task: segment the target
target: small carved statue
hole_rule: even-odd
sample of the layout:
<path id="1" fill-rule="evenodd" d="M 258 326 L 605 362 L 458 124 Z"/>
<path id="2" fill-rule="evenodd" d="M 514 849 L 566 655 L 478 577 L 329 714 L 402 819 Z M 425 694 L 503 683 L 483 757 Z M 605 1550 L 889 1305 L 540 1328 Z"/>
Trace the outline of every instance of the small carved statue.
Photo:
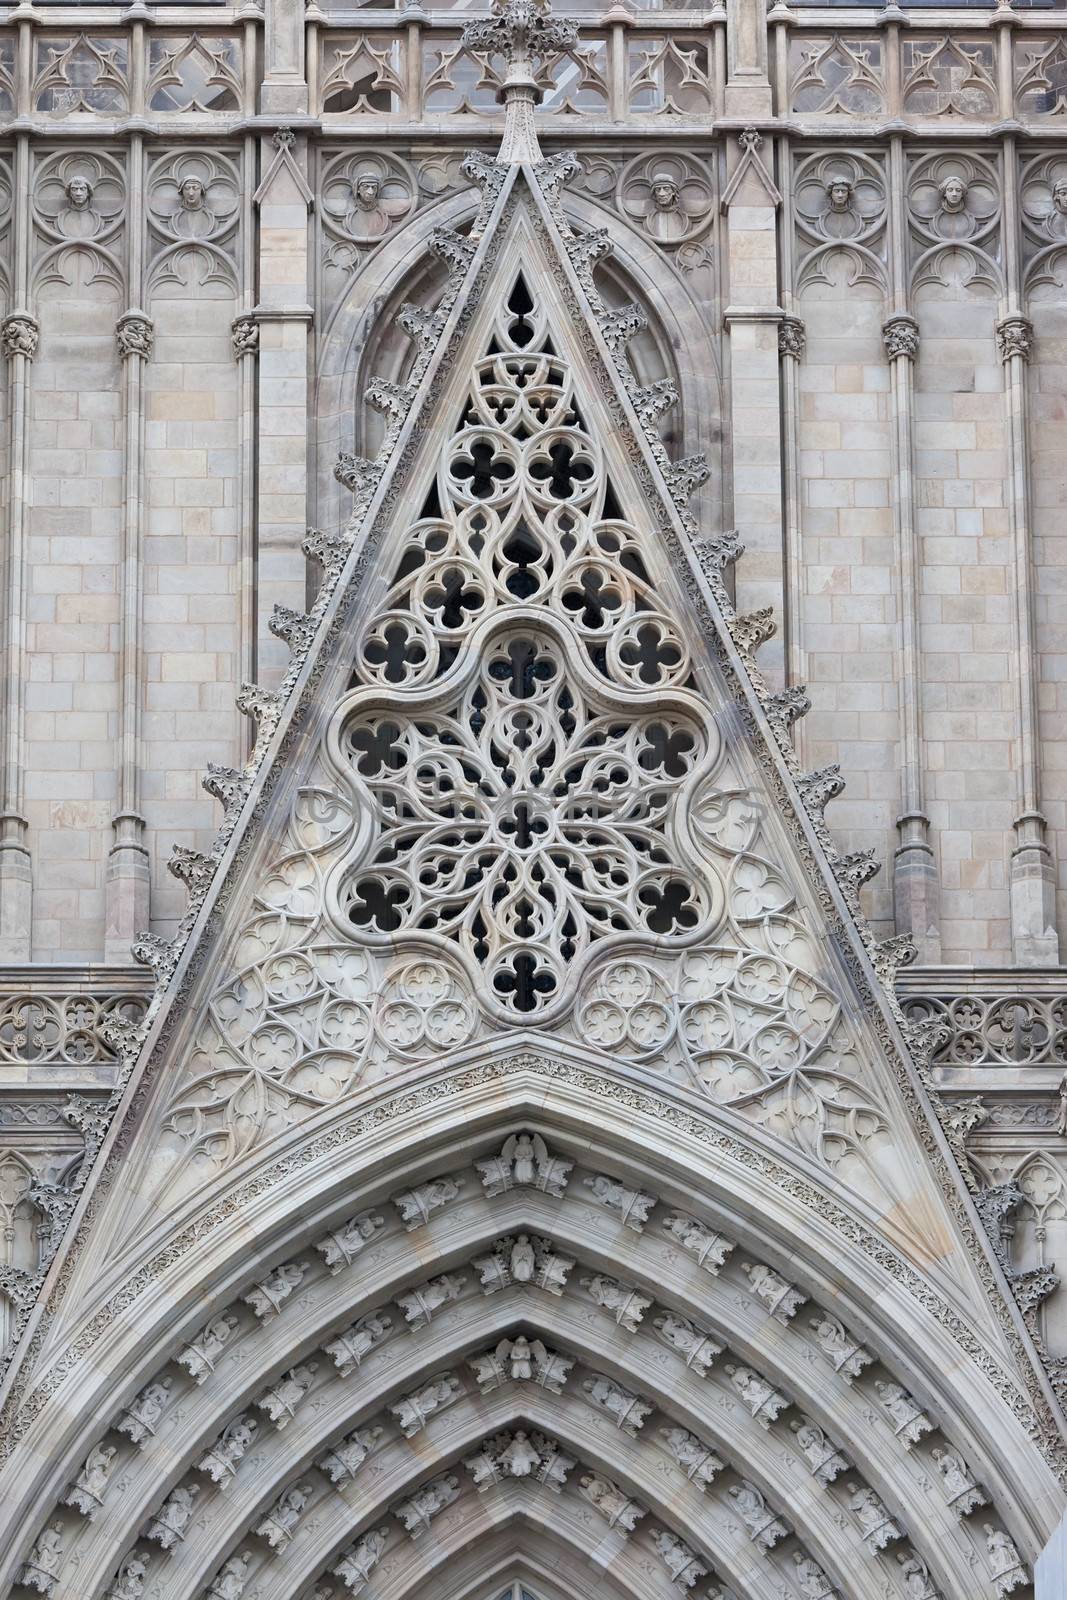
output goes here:
<path id="1" fill-rule="evenodd" d="M 748 1278 L 753 1294 L 766 1305 L 771 1315 L 784 1324 L 788 1323 L 801 1305 L 806 1302 L 807 1297 L 765 1264 L 744 1262 L 742 1268 Z"/>
<path id="2" fill-rule="evenodd" d="M 953 173 L 946 176 L 938 185 L 938 192 L 942 211 L 950 215 L 961 213 L 965 207 L 969 184 L 958 174 Z"/>
<path id="3" fill-rule="evenodd" d="M 254 1403 L 260 1408 L 265 1410 L 278 1429 L 284 1428 L 292 1418 L 311 1386 L 318 1368 L 317 1361 L 293 1367 L 279 1381 Z"/>
<path id="4" fill-rule="evenodd" d="M 696 1257 L 700 1266 L 713 1275 L 717 1274 L 729 1254 L 735 1247 L 733 1242 L 714 1232 L 695 1219 L 680 1213 L 671 1213 L 663 1222 L 663 1226 L 685 1249 Z"/>
<path id="5" fill-rule="evenodd" d="M 444 1473 L 426 1483 L 408 1501 L 400 1503 L 395 1509 L 395 1514 L 413 1539 L 417 1539 L 430 1525 L 433 1518 L 459 1496 L 459 1480 L 452 1474 Z"/>
<path id="6" fill-rule="evenodd" d="M 759 1490 L 745 1479 L 740 1484 L 728 1488 L 728 1494 L 747 1529 L 751 1540 L 761 1549 L 768 1551 L 780 1540 L 788 1536 L 787 1526 L 771 1512 Z"/>
<path id="7" fill-rule="evenodd" d="M 826 189 L 828 205 L 831 211 L 839 214 L 848 212 L 852 207 L 854 189 L 852 183 L 845 175 L 837 173 L 832 175 L 826 183 Z"/>
<path id="8" fill-rule="evenodd" d="M 683 1356 L 687 1365 L 701 1377 L 705 1376 L 714 1359 L 722 1352 L 723 1347 L 697 1328 L 687 1319 L 675 1313 L 666 1313 L 654 1318 L 654 1327 L 660 1340 Z"/>
<path id="9" fill-rule="evenodd" d="M 311 1499 L 312 1485 L 305 1483 L 295 1485 L 283 1493 L 256 1528 L 257 1535 L 265 1538 L 273 1550 L 278 1550 L 290 1541 L 301 1516 Z"/>
<path id="10" fill-rule="evenodd" d="M 843 1471 L 847 1469 L 848 1462 L 838 1449 L 830 1443 L 822 1429 L 806 1417 L 791 1425 L 799 1446 L 807 1461 L 812 1475 L 821 1486 L 826 1487 Z"/>
<path id="11" fill-rule="evenodd" d="M 378 1214 L 365 1213 L 350 1220 L 343 1229 L 329 1234 L 323 1239 L 316 1242 L 315 1248 L 321 1253 L 332 1275 L 336 1275 L 347 1265 L 351 1264 L 369 1241 L 384 1225 L 384 1218 Z"/>
<path id="12" fill-rule="evenodd" d="M 410 1438 L 422 1430 L 430 1416 L 454 1402 L 462 1392 L 459 1380 L 453 1374 L 442 1374 L 432 1380 L 420 1390 L 404 1398 L 388 1408 L 396 1416 L 405 1437 Z"/>
<path id="13" fill-rule="evenodd" d="M 250 1552 L 243 1552 L 227 1560 L 207 1590 L 207 1595 L 214 1600 L 241 1600 L 248 1581 L 252 1558 Z"/>
<path id="14" fill-rule="evenodd" d="M 458 1299 L 467 1281 L 464 1275 L 447 1273 L 429 1281 L 419 1289 L 397 1296 L 397 1303 L 404 1312 L 406 1320 L 411 1328 L 415 1329 L 429 1324 L 434 1313 L 447 1303 Z"/>
<path id="15" fill-rule="evenodd" d="M 679 201 L 679 186 L 670 173 L 659 171 L 652 175 L 650 190 L 652 201 L 658 211 L 672 211 L 677 208 Z"/>
<path id="16" fill-rule="evenodd" d="M 62 1540 L 63 1528 L 61 1522 L 55 1522 L 43 1531 L 33 1546 L 29 1557 L 20 1571 L 18 1581 L 23 1587 L 35 1589 L 47 1597 L 52 1596 L 57 1581 L 62 1553 Z"/>
<path id="17" fill-rule="evenodd" d="M 332 1570 L 336 1576 L 340 1577 L 350 1591 L 356 1593 L 365 1585 L 370 1573 L 382 1556 L 388 1537 L 388 1528 L 381 1527 L 368 1533 L 345 1552 Z"/>
<path id="18" fill-rule="evenodd" d="M 115 1446 L 97 1445 L 90 1451 L 80 1474 L 65 1496 L 64 1503 L 75 1508 L 92 1520 L 101 1504 L 112 1471 L 117 1450 Z"/>
<path id="19" fill-rule="evenodd" d="M 258 1420 L 246 1413 L 242 1413 L 230 1423 L 198 1463 L 198 1470 L 207 1474 L 215 1483 L 225 1485 L 236 1473 L 237 1467 L 256 1437 L 259 1427 Z"/>
<path id="20" fill-rule="evenodd" d="M 554 1197 L 561 1197 L 574 1163 L 551 1157 L 541 1136 L 524 1132 L 513 1136 L 506 1141 L 499 1156 L 475 1161 L 487 1194 L 492 1196 L 509 1191 L 513 1187 L 534 1187 Z"/>
<path id="21" fill-rule="evenodd" d="M 798 1587 L 805 1600 L 831 1600 L 835 1593 L 833 1586 L 822 1568 L 805 1552 L 793 1552 L 793 1563 Z"/>
<path id="22" fill-rule="evenodd" d="M 126 1557 L 120 1567 L 115 1579 L 106 1594 L 106 1600 L 142 1600 L 145 1584 L 147 1580 L 150 1557 L 147 1553 L 142 1555 L 135 1551 Z"/>
<path id="23" fill-rule="evenodd" d="M 179 1484 L 171 1493 L 148 1524 L 145 1533 L 146 1538 L 159 1544 L 165 1551 L 169 1551 L 182 1539 L 195 1511 L 195 1503 L 200 1493 L 200 1486 Z"/>
<path id="24" fill-rule="evenodd" d="M 716 1474 L 724 1469 L 724 1464 L 711 1449 L 695 1436 L 675 1425 L 658 1431 L 668 1453 L 685 1472 L 688 1479 L 696 1484 L 702 1492 L 712 1483 Z"/>
<path id="25" fill-rule="evenodd" d="M 381 1426 L 367 1429 L 356 1429 L 324 1455 L 317 1464 L 334 1484 L 354 1478 L 369 1454 L 377 1447 L 383 1432 Z"/>
<path id="26" fill-rule="evenodd" d="M 917 1442 L 922 1435 L 933 1430 L 933 1424 L 923 1413 L 909 1394 L 898 1384 L 885 1382 L 875 1379 L 875 1386 L 883 1406 L 889 1415 L 896 1434 L 908 1449 Z"/>
<path id="27" fill-rule="evenodd" d="M 583 1180 L 594 1199 L 607 1209 L 617 1212 L 625 1225 L 635 1232 L 642 1232 L 651 1211 L 657 1202 L 656 1196 L 637 1190 L 629 1189 L 617 1180 L 602 1174 L 597 1174 Z"/>
<path id="28" fill-rule="evenodd" d="M 987 1523 L 983 1527 L 997 1599 L 1003 1600 L 1016 1589 L 1028 1586 L 1030 1579 L 1017 1548 L 1006 1532 Z"/>
<path id="29" fill-rule="evenodd" d="M 224 1349 L 238 1327 L 238 1318 L 232 1314 L 226 1314 L 210 1321 L 193 1342 L 188 1345 L 178 1356 L 179 1363 L 185 1366 L 198 1385 L 203 1383 L 213 1370 Z"/>
<path id="30" fill-rule="evenodd" d="M 612 1482 L 593 1473 L 587 1473 L 580 1479 L 579 1492 L 607 1521 L 610 1527 L 619 1527 L 628 1533 L 633 1531 L 638 1520 L 646 1514 L 646 1509 L 630 1499 Z"/>
<path id="31" fill-rule="evenodd" d="M 372 1312 L 357 1321 L 336 1339 L 325 1345 L 324 1350 L 333 1360 L 341 1376 L 346 1377 L 358 1368 L 365 1356 L 386 1338 L 393 1326 L 391 1318 L 380 1312 Z"/>
<path id="32" fill-rule="evenodd" d="M 747 1405 L 753 1418 L 766 1428 L 789 1406 L 789 1400 L 748 1367 L 728 1364 L 725 1369 L 733 1385 Z"/>
<path id="33" fill-rule="evenodd" d="M 972 1510 L 989 1503 L 986 1494 L 978 1484 L 961 1456 L 953 1451 L 935 1446 L 931 1452 L 941 1477 L 947 1500 L 960 1518 L 967 1516 Z"/>
<path id="34" fill-rule="evenodd" d="M 202 179 L 195 175 L 188 175 L 182 179 L 178 185 L 178 193 L 180 204 L 185 211 L 196 211 L 203 208 L 205 197 L 205 187 Z"/>
<path id="35" fill-rule="evenodd" d="M 458 1196 L 463 1186 L 463 1177 L 455 1178 L 446 1176 L 431 1180 L 425 1184 L 392 1197 L 406 1229 L 412 1231 L 426 1224 L 433 1213 L 441 1209 Z"/>
<path id="36" fill-rule="evenodd" d="M 283 1304 L 301 1283 L 311 1264 L 307 1261 L 283 1264 L 266 1279 L 253 1286 L 242 1298 L 253 1310 L 258 1319 L 264 1321 L 278 1314 Z"/>
<path id="37" fill-rule="evenodd" d="M 679 1538 L 666 1530 L 658 1529 L 654 1535 L 655 1549 L 667 1568 L 673 1583 L 684 1589 L 690 1589 L 700 1576 L 707 1576 L 708 1570 L 697 1558 L 692 1550 Z"/>
<path id="38" fill-rule="evenodd" d="M 582 1278 L 581 1284 L 597 1304 L 614 1316 L 617 1325 L 632 1333 L 636 1331 L 644 1314 L 652 1304 L 652 1298 L 639 1293 L 634 1287 L 607 1276 L 598 1274 L 590 1278 Z"/>
<path id="39" fill-rule="evenodd" d="M 823 1312 L 809 1321 L 809 1327 L 814 1331 L 821 1351 L 831 1365 L 849 1381 L 859 1376 L 864 1367 L 872 1364 L 875 1358 L 847 1333 L 842 1324 Z"/>
<path id="40" fill-rule="evenodd" d="M 85 211 L 90 209 L 93 196 L 93 185 L 87 178 L 80 174 L 76 174 L 68 180 L 65 186 L 65 190 L 68 206 L 75 211 Z"/>
<path id="41" fill-rule="evenodd" d="M 652 1404 L 630 1393 L 608 1378 L 598 1375 L 584 1381 L 583 1388 L 592 1403 L 615 1419 L 616 1426 L 634 1438 L 653 1408 Z"/>
<path id="42" fill-rule="evenodd" d="M 864 1540 L 874 1550 L 883 1550 L 890 1543 L 903 1537 L 902 1531 L 895 1523 L 886 1508 L 874 1492 L 864 1484 L 853 1482 L 848 1485 L 850 1496 L 848 1503 L 860 1526 Z"/>
<path id="43" fill-rule="evenodd" d="M 173 1381 L 169 1376 L 158 1380 L 154 1380 L 146 1385 L 123 1414 L 116 1426 L 116 1431 L 126 1434 L 135 1444 L 140 1445 L 146 1437 L 153 1436 L 158 1422 L 170 1397 Z"/>

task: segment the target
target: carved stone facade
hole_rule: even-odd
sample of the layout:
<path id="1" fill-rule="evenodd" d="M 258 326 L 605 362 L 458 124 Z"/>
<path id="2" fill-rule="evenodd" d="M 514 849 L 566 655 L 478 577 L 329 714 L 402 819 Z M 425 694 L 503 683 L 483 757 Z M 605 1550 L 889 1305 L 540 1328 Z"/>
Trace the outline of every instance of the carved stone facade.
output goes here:
<path id="1" fill-rule="evenodd" d="M 1029 1590 L 1067 1499 L 1067 997 L 1059 930 L 1067 915 L 1067 763 L 1063 758 L 1063 328 L 1067 307 L 1067 34 L 1055 10 L 833 9 L 732 0 L 702 12 L 497 0 L 489 13 L 201 3 L 179 9 L 23 5 L 0 20 L 0 641 L 0 1506 L 0 1594 L 74 1600 L 407 1600 L 670 1600 L 992 1600 Z"/>

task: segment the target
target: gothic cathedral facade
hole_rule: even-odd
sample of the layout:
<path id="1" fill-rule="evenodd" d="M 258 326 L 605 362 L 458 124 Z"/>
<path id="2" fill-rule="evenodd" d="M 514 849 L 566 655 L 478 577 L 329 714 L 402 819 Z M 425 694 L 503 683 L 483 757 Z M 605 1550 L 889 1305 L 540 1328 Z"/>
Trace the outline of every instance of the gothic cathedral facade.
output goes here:
<path id="1" fill-rule="evenodd" d="M 1065 1600 L 1067 1579 L 1067 536 L 1067 15 L 1035 5 L 579 4 L 564 16 L 543 0 L 425 9 L 297 0 L 19 4 L 0 20 L 0 1597 L 33 1600 Z"/>

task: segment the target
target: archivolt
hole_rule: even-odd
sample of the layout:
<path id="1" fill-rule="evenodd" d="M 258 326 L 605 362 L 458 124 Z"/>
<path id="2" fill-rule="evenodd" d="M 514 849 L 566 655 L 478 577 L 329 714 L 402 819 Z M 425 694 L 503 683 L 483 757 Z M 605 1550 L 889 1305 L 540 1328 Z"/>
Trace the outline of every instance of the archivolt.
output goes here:
<path id="1" fill-rule="evenodd" d="M 477 1096 L 442 1077 L 429 1098 L 403 1111 L 396 1095 L 362 1118 L 363 1138 L 321 1137 L 329 1123 L 339 1135 L 345 1112 L 322 1119 L 318 1163 L 282 1162 L 221 1204 L 221 1216 L 192 1223 L 184 1252 L 169 1243 L 156 1279 L 126 1264 L 142 1291 L 105 1330 L 102 1307 L 92 1362 L 75 1367 L 33 1426 L 53 1463 L 26 1492 L 25 1544 L 11 1554 L 17 1568 L 46 1523 L 63 1519 L 64 1595 L 100 1600 L 131 1550 L 147 1555 L 158 1600 L 193 1600 L 228 1560 L 247 1561 L 259 1600 L 305 1595 L 371 1530 L 388 1530 L 372 1583 L 382 1599 L 432 1591 L 457 1598 L 479 1578 L 478 1562 L 522 1556 L 550 1571 L 564 1560 L 605 1600 L 676 1593 L 662 1550 L 682 1547 L 747 1600 L 767 1600 L 820 1570 L 839 1595 L 873 1600 L 900 1585 L 900 1555 L 947 1597 L 991 1593 L 982 1524 L 1002 1519 L 1021 1549 L 1033 1555 L 1054 1515 L 1055 1489 L 1035 1467 L 1024 1485 L 1006 1479 L 1002 1464 L 1035 1462 L 1007 1408 L 921 1304 L 785 1197 L 710 1161 L 688 1138 L 554 1090 L 533 1064 L 512 1083 L 487 1076 Z M 465 1462 L 496 1436 L 521 1430 L 549 1438 L 574 1465 L 561 1492 L 509 1476 L 480 1493 Z M 570 1364 L 560 1391 L 510 1377 L 491 1388 L 475 1358 L 521 1331 Z M 561 1294 L 521 1281 L 494 1288 L 494 1245 L 523 1233 L 570 1266 Z M 60 1503 L 93 1446 L 118 1450 L 92 1521 Z M 510 1134 L 527 1129 L 572 1171 L 524 1183 L 512 1160 L 493 1168 Z M 200 1465 L 224 1429 L 246 1414 L 258 1428 L 225 1490 Z M 194 1523 L 168 1554 L 142 1536 L 176 1488 L 197 1488 Z M 458 1391 L 405 1440 L 395 1409 L 443 1373 L 458 1379 Z M 442 1475 L 460 1491 L 413 1541 L 395 1511 Z M 580 1491 L 592 1472 L 644 1510 L 631 1533 L 612 1527 Z M 323 1458 L 357 1429 L 383 1430 L 351 1480 L 332 1484 Z M 308 1484 L 311 1494 L 276 1552 L 259 1529 L 285 1491 Z M 373 1311 L 392 1324 L 355 1366 L 335 1348 L 340 1334 Z M 149 1381 L 162 1385 L 165 1408 L 136 1446 L 127 1419 Z M 206 1367 L 187 1355 L 206 1324 L 227 1315 L 237 1326 Z M 983 1486 L 962 1504 L 937 1466 L 947 1449 Z M 722 1465 L 679 1461 L 662 1434 L 681 1428 Z M 848 1465 L 819 1470 L 799 1429 L 813 1427 Z M 409 1295 L 447 1273 L 452 1282 L 426 1320 Z M 764 1301 L 748 1265 L 766 1266 L 796 1293 Z M 618 1390 L 649 1403 L 623 1423 L 596 1399 Z M 887 1509 L 887 1550 L 858 1507 L 866 1489 Z M 709 1252 L 669 1221 L 679 1214 L 728 1239 Z M 424 1209 L 390 1199 L 441 1177 L 452 1179 Z M 622 1215 L 614 1187 L 588 1181 L 601 1174 L 644 1198 Z M 663 1315 L 711 1344 L 664 1337 Z M 925 1419 L 908 1427 L 895 1383 Z M 783 1528 L 760 1538 L 760 1503 Z"/>

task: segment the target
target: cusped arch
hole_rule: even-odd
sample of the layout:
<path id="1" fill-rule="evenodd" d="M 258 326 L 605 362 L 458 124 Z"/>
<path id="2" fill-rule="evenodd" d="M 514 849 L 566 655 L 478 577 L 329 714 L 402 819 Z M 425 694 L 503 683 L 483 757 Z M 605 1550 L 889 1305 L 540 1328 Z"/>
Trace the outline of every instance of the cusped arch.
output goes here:
<path id="1" fill-rule="evenodd" d="M 343 525 L 350 497 L 335 481 L 332 471 L 340 451 L 372 457 L 384 433 L 384 422 L 364 400 L 367 387 L 375 377 L 399 383 L 412 362 L 413 346 L 394 321 L 403 304 L 432 305 L 439 297 L 448 276 L 444 265 L 426 247 L 433 228 L 465 229 L 477 212 L 478 190 L 472 189 L 438 199 L 422 209 L 370 255 L 320 331 L 316 367 L 316 518 L 323 528 Z M 662 251 L 621 219 L 611 217 L 612 255 L 598 267 L 598 280 L 608 304 L 639 303 L 649 325 L 630 342 L 627 352 L 638 381 L 648 385 L 666 377 L 676 387 L 680 402 L 662 418 L 660 426 L 669 452 L 680 457 L 706 452 L 712 476 L 695 494 L 691 509 L 710 530 L 723 527 L 721 443 L 724 410 L 719 355 L 684 276 L 669 265 Z M 566 214 L 580 232 L 604 227 L 605 211 L 586 197 L 566 195 Z"/>
<path id="2" fill-rule="evenodd" d="M 196 1596 L 222 1562 L 247 1545 L 271 1501 L 313 1467 L 330 1445 L 446 1368 L 465 1372 L 462 1400 L 428 1423 L 414 1447 L 392 1440 L 397 1474 L 371 1496 L 373 1516 L 387 1514 L 409 1487 L 455 1466 L 482 1438 L 525 1420 L 593 1457 L 589 1465 L 624 1485 L 672 1535 L 702 1551 L 743 1596 L 775 1593 L 734 1548 L 709 1536 L 709 1498 L 650 1443 L 603 1427 L 580 1396 L 506 1384 L 485 1394 L 465 1363 L 519 1327 L 631 1393 L 653 1392 L 670 1420 L 715 1450 L 729 1482 L 747 1481 L 797 1529 L 798 1545 L 850 1595 L 866 1595 L 870 1551 L 827 1485 L 816 1483 L 791 1441 L 788 1421 L 813 1421 L 872 1489 L 948 1592 L 965 1592 L 970 1536 L 951 1507 L 918 1486 L 934 1438 L 965 1461 L 1022 1548 L 1037 1551 L 1056 1495 L 1050 1478 L 1035 1469 L 1011 1410 L 938 1319 L 893 1281 L 883 1248 L 873 1259 L 796 1201 L 796 1174 L 778 1188 L 760 1162 L 745 1168 L 736 1149 L 702 1147 L 691 1121 L 618 1080 L 613 1098 L 581 1076 L 532 1056 L 386 1095 L 303 1131 L 307 1161 L 292 1147 L 183 1224 L 184 1251 L 157 1237 L 138 1261 L 119 1262 L 83 1337 L 95 1346 L 93 1362 L 51 1375 L 52 1401 L 36 1415 L 53 1454 L 26 1492 L 39 1505 L 59 1500 L 101 1435 L 100 1419 L 111 1419 L 111 1442 L 129 1437 L 120 1424 L 149 1382 L 170 1378 L 172 1393 L 155 1433 L 124 1460 L 121 1499 L 78 1533 L 80 1595 L 97 1600 L 159 1503 L 192 1474 L 220 1431 L 300 1363 L 318 1362 L 310 1404 L 281 1429 L 266 1421 L 255 1478 L 217 1494 L 200 1473 L 206 1529 L 198 1535 L 195 1567 L 160 1558 L 165 1600 Z M 443 1273 L 470 1273 L 498 1239 L 523 1230 L 575 1261 L 573 1288 L 559 1296 L 513 1284 L 484 1296 L 477 1285 L 412 1332 L 401 1329 L 347 1378 L 326 1349 L 353 1319 L 386 1305 L 399 1322 L 400 1296 Z M 631 1331 L 579 1284 L 581 1275 L 606 1272 L 729 1347 L 703 1377 L 651 1330 L 652 1310 Z M 573 1171 L 561 1196 L 524 1184 L 489 1195 L 472 1162 L 491 1161 L 509 1134 L 529 1128 Z M 241 1317 L 241 1336 L 198 1384 L 180 1358 L 206 1321 L 229 1308 Z M 674 1207 L 713 1232 L 729 1227 L 734 1246 L 723 1269 L 709 1272 L 662 1223 Z M 315 1502 L 315 1548 L 341 1550 L 374 1517 L 351 1519 L 352 1499 L 324 1490 Z M 836 1372 L 807 1324 L 819 1304 L 863 1342 L 868 1367 Z M 878 1413 L 877 1375 L 909 1394 L 930 1425 L 908 1448 Z M 766 1262 L 810 1302 L 783 1318 L 747 1291 L 743 1262 Z M 389 1197 L 457 1172 L 465 1179 L 455 1197 L 410 1229 Z M 725 1365 L 732 1355 L 778 1393 L 791 1409 L 760 1420 L 733 1394 Z M 585 1179 L 600 1172 L 654 1202 L 640 1230 L 596 1198 Z M 285 1263 L 310 1265 L 262 1318 L 245 1298 Z M 389 1217 L 359 1249 L 332 1262 L 324 1241 L 362 1215 Z M 265 1598 L 296 1593 L 316 1572 L 288 1567 L 296 1536 L 284 1562 L 271 1565 Z M 1026 1494 L 1003 1478 L 1006 1461 L 1030 1464 Z"/>

